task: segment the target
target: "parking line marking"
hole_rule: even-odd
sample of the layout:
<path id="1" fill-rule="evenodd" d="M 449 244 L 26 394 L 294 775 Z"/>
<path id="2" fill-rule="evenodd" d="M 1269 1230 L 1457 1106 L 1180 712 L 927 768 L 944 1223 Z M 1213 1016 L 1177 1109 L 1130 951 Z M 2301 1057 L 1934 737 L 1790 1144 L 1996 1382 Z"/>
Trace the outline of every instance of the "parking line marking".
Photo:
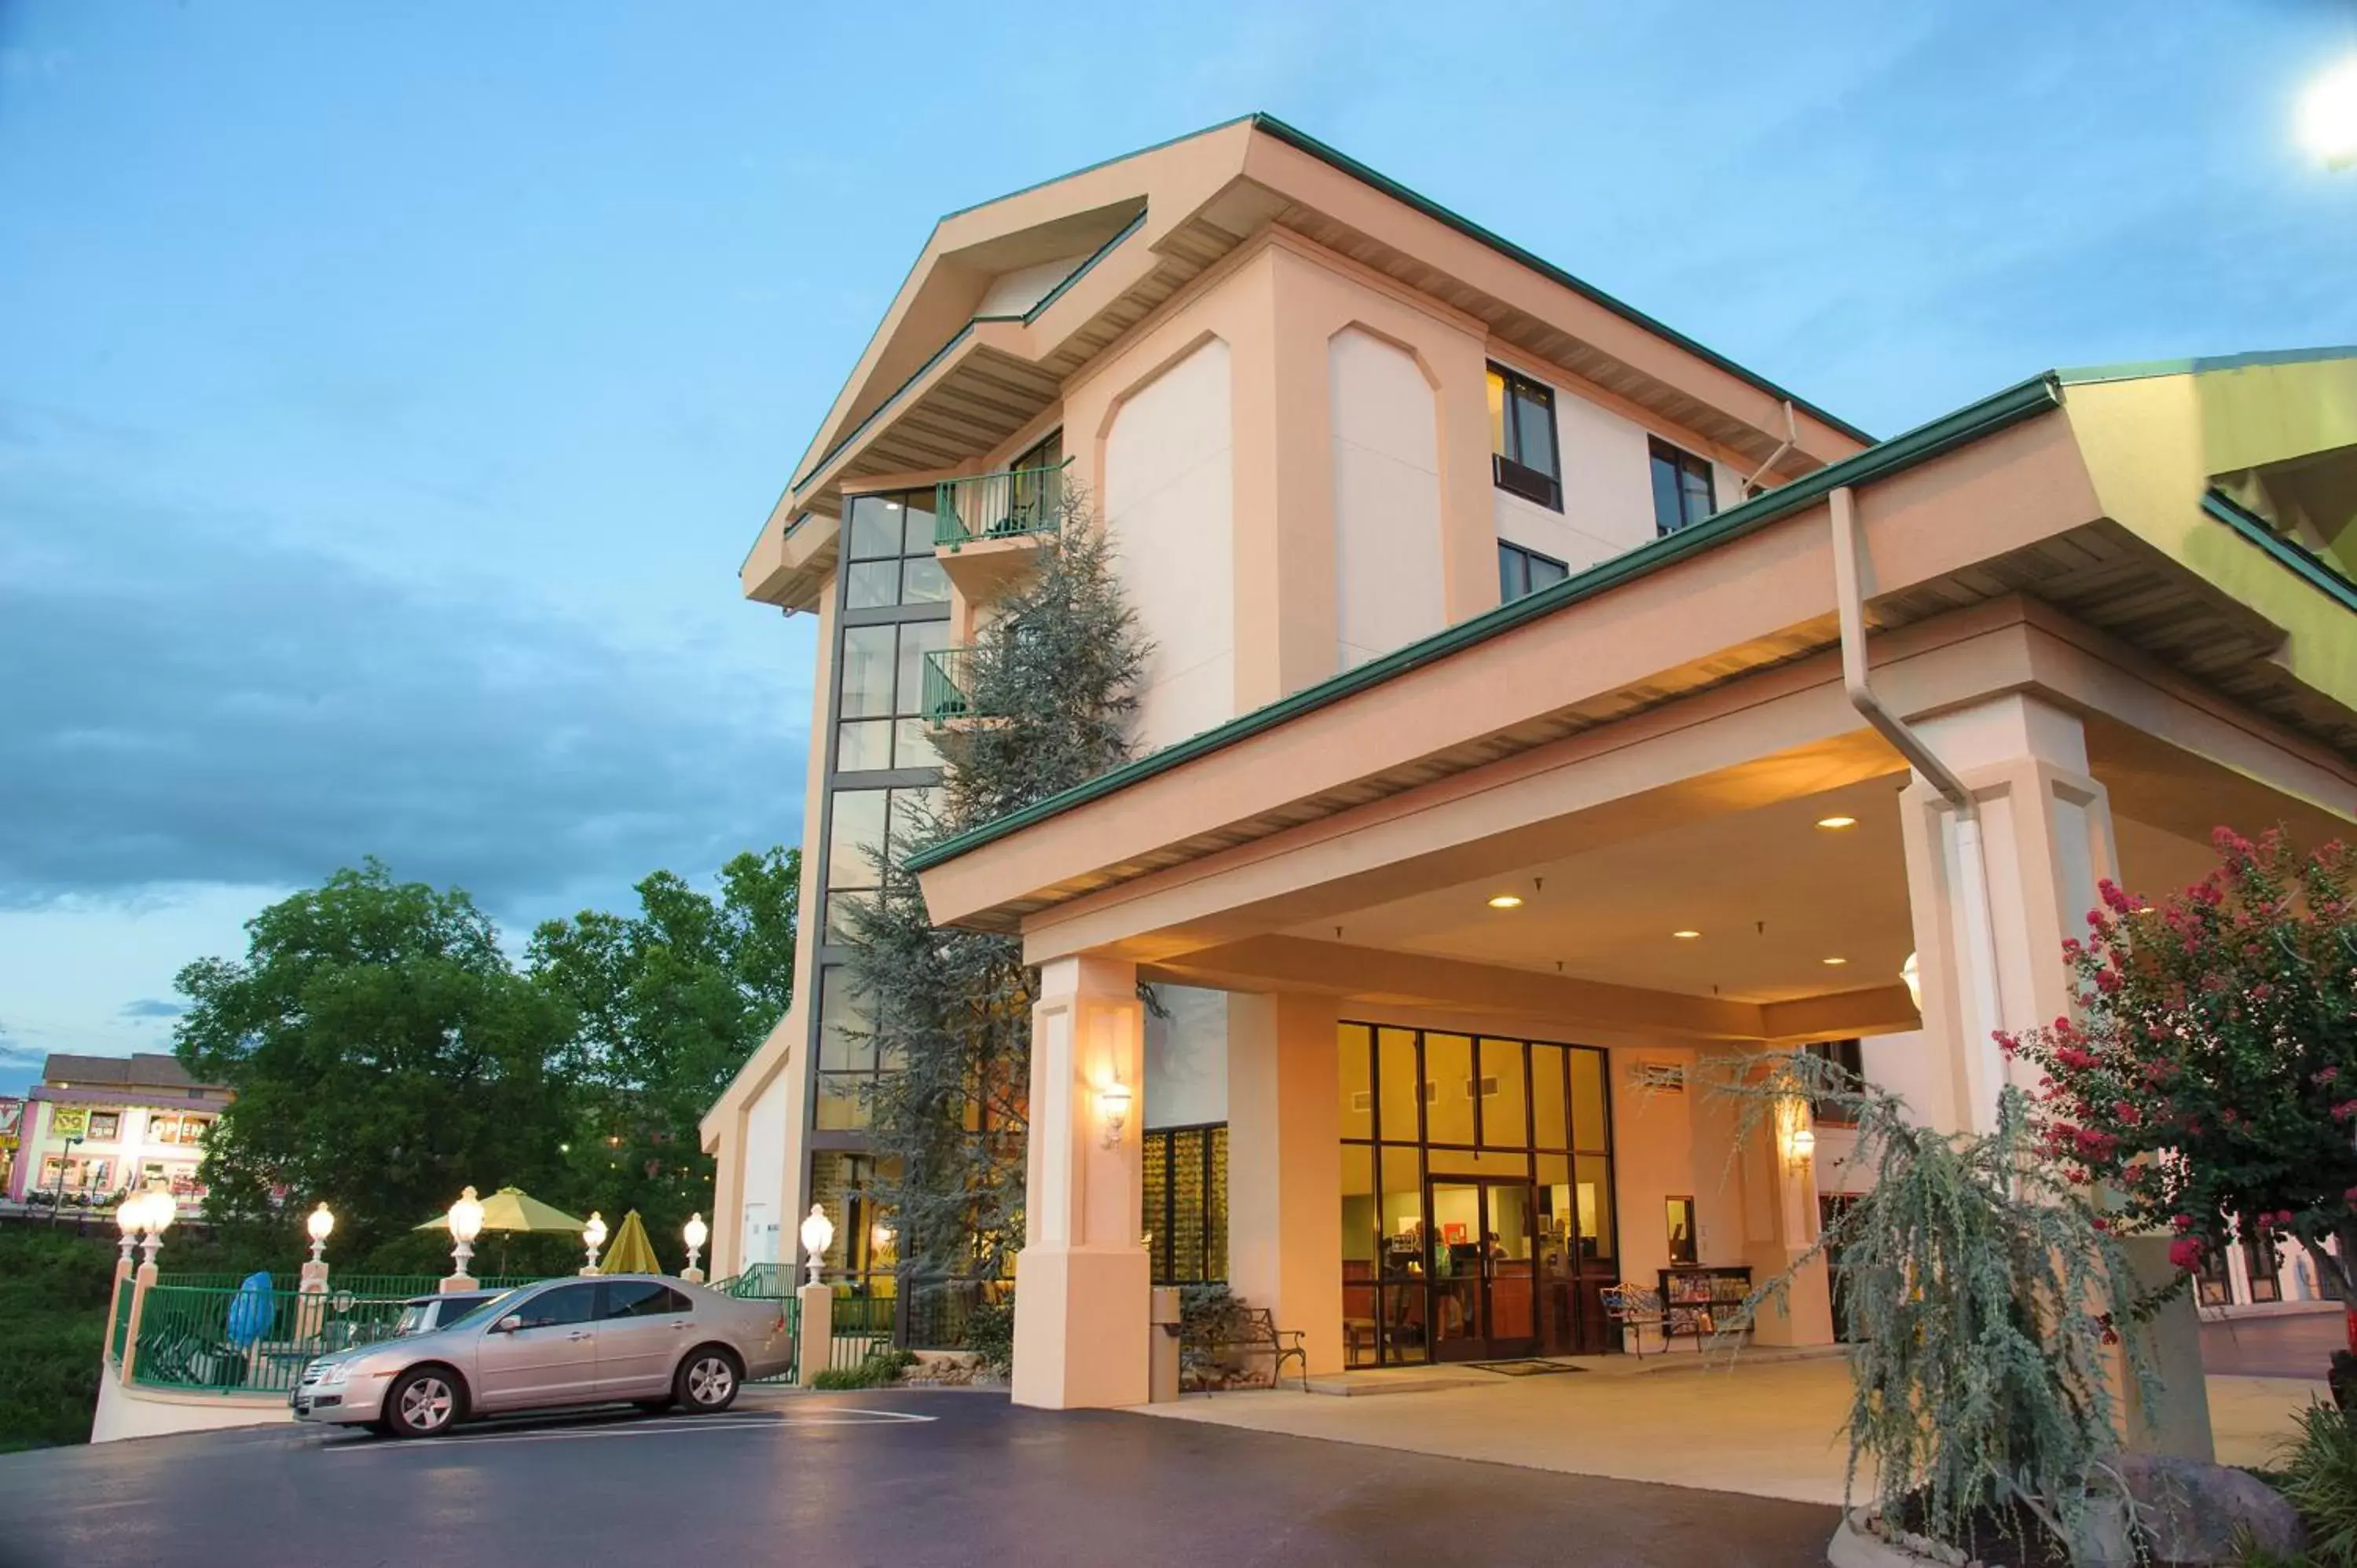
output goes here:
<path id="1" fill-rule="evenodd" d="M 654 1435 L 669 1432 L 705 1432 L 771 1429 L 789 1426 L 868 1425 L 936 1422 L 937 1416 L 900 1412 L 846 1409 L 829 1412 L 731 1419 L 694 1417 L 635 1423 L 621 1423 L 560 1429 L 459 1433 L 432 1438 L 379 1441 L 347 1441 L 322 1448 L 328 1453 L 403 1453 L 443 1445 L 521 1443 Z"/>

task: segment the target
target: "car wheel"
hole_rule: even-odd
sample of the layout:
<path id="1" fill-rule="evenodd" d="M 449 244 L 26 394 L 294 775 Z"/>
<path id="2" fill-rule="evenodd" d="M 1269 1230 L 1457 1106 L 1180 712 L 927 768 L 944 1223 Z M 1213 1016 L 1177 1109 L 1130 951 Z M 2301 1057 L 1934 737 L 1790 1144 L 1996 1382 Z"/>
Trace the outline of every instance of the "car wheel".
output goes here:
<path id="1" fill-rule="evenodd" d="M 694 1413 L 715 1413 L 726 1410 L 735 1401 L 742 1380 L 741 1368 L 733 1353 L 719 1346 L 706 1346 L 691 1352 L 681 1363 L 674 1376 L 673 1401 Z"/>
<path id="2" fill-rule="evenodd" d="M 393 1436 L 412 1438 L 437 1435 L 448 1430 L 462 1414 L 463 1398 L 455 1374 L 443 1368 L 431 1366 L 411 1369 L 397 1379 L 387 1393 L 384 1420 Z"/>

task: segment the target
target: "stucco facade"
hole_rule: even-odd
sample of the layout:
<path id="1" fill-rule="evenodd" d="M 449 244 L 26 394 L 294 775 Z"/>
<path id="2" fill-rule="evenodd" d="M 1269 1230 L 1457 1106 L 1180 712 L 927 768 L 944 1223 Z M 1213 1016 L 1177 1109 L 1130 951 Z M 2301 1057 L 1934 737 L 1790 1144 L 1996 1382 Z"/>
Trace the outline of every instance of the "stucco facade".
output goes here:
<path id="1" fill-rule="evenodd" d="M 1144 1398 L 1143 1129 L 1226 1123 L 1226 1277 L 1306 1338 L 1314 1371 L 1378 1360 L 1616 1348 L 1598 1292 L 1678 1267 L 1779 1272 L 1807 1250 L 1843 1179 L 1789 1127 L 1739 1143 L 1727 1110 L 1676 1085 L 1706 1056 L 1859 1038 L 1867 1069 L 1941 1127 L 1985 1122 L 2003 1066 L 1985 1041 L 2069 1005 L 2059 946 L 2104 875 L 2158 887 L 2197 873 L 2213 821 L 2328 834 L 2357 811 L 2357 679 L 2338 563 L 2298 553 L 2217 482 L 2356 445 L 2357 433 L 2319 424 L 2288 457 L 2252 435 L 2218 376 L 2276 402 L 2345 399 L 2352 361 L 2330 358 L 2040 378 L 1883 444 L 1286 127 L 1256 116 L 944 219 L 744 565 L 748 596 L 822 617 L 817 736 L 843 721 L 834 618 L 971 631 L 1019 541 L 946 553 L 941 604 L 856 608 L 846 584 L 883 501 L 1053 452 L 1097 504 L 1154 653 L 1131 766 L 921 857 L 922 889 L 937 921 L 1017 932 L 1044 976 L 1031 1088 L 1030 1228 L 1017 1283 L 1018 1400 L 1108 1405 Z M 826 870 L 807 875 L 802 998 L 705 1123 L 722 1165 L 718 1267 L 759 1257 L 759 1215 L 798 1215 L 839 1132 L 823 1130 Z M 920 768 L 854 775 L 814 760 L 805 842 L 822 842 L 845 791 L 923 788 Z M 1759 1337 L 1823 1343 L 1835 1331 L 1821 1263 Z M 1102 1091 L 1117 1079 L 1143 1100 L 1119 1136 L 1104 1128 Z M 1172 1024 L 1136 1005 L 1141 979 L 1185 999 Z M 1027 269 L 1079 256 L 1043 293 Z M 1921 1005 L 1900 979 L 1917 954 Z"/>

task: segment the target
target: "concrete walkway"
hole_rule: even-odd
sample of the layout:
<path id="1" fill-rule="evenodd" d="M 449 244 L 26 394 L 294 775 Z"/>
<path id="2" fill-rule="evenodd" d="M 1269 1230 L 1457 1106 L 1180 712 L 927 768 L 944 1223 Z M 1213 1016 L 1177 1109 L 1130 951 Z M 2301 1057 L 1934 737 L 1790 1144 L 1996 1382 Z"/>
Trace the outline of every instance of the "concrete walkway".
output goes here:
<path id="1" fill-rule="evenodd" d="M 1847 1448 L 1844 1431 L 1850 1394 L 1847 1369 L 1841 1360 L 1819 1359 L 1759 1366 L 1743 1361 L 1643 1376 L 1585 1373 L 1515 1378 L 1487 1374 L 1487 1383 L 1464 1382 L 1462 1369 L 1449 1369 L 1447 1381 L 1383 1398 L 1339 1398 L 1292 1391 L 1261 1391 L 1191 1397 L 1142 1409 L 1154 1416 L 1561 1472 L 1823 1503 L 1841 1502 Z M 2266 1465 L 2301 1407 L 2326 1394 L 2322 1383 L 2291 1379 L 2212 1376 L 2207 1381 L 2220 1459 L 2229 1464 Z"/>

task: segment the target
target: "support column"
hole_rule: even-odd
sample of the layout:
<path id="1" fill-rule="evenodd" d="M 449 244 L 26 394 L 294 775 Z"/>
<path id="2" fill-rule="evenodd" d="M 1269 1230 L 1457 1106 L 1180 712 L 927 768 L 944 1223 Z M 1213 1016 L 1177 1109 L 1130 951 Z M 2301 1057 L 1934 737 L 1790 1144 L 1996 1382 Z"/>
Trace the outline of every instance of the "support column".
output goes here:
<path id="1" fill-rule="evenodd" d="M 1230 1123 L 1228 1168 L 1229 1283 L 1250 1305 L 1269 1307 L 1279 1328 L 1302 1330 L 1308 1373 L 1340 1371 L 1343 1363 L 1338 1074 L 1338 1015 L 1334 998 L 1294 993 L 1236 994 L 1230 997 L 1228 1057 Z"/>
<path id="2" fill-rule="evenodd" d="M 1997 1095 L 2009 1071 L 1992 1036 L 2050 1023 L 2072 1007 L 2072 984 L 2061 950 L 2065 936 L 2083 936 L 2098 879 L 2117 875 L 2107 792 L 2088 772 L 2083 728 L 2077 717 L 2027 695 L 2013 694 L 1921 722 L 1915 727 L 1974 794 L 1977 820 L 1967 822 L 1921 778 L 1912 780 L 1900 798 L 1922 999 L 1923 1044 L 1946 1069 L 1931 1075 L 1942 1102 L 1913 1107 L 1928 1124 L 1943 1129 L 1983 1131 L 1994 1125 Z M 2036 1087 L 2027 1066 L 2018 1069 L 2025 1088 Z"/>
<path id="3" fill-rule="evenodd" d="M 1040 998 L 1034 1010 L 1029 1112 L 1026 1244 L 1017 1256 L 1012 1399 L 1017 1403 L 1052 1409 L 1126 1406 L 1147 1401 L 1150 1262 L 1141 1238 L 1144 1017 L 1133 964 L 1077 956 L 1042 965 Z M 1109 1113 L 1116 1086 L 1128 1097 L 1117 1128 Z"/>

